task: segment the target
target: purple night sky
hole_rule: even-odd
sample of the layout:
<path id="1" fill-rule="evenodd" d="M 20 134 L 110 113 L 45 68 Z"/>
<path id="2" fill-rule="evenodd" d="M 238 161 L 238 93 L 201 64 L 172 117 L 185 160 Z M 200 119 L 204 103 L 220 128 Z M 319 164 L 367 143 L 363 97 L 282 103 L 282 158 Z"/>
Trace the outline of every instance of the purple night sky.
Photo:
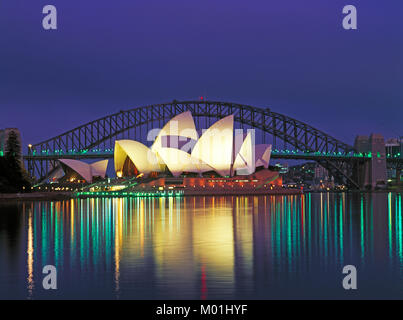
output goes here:
<path id="1" fill-rule="evenodd" d="M 383 133 L 387 138 L 402 135 L 403 103 L 403 0 L 397 0 L 330 0 L 241 0 L 1 0 L 0 8 L 0 127 L 19 127 L 25 144 L 39 142 L 92 120 L 121 110 L 143 105 L 204 96 L 212 100 L 231 101 L 266 107 L 308 123 L 344 141 L 352 144 L 356 134 Z M 42 27 L 42 7 L 47 4 L 54 4 L 58 10 L 58 31 L 45 31 Z M 358 12 L 358 31 L 347 31 L 342 28 L 342 8 L 349 4 L 356 5 Z"/>

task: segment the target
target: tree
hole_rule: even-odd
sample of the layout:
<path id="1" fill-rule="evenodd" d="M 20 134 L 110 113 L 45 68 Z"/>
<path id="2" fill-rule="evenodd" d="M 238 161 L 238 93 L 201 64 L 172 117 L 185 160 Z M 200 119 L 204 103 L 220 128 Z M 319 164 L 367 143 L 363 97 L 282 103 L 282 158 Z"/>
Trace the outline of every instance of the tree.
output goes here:
<path id="1" fill-rule="evenodd" d="M 10 131 L 6 144 L 5 153 L 5 157 L 8 163 L 11 168 L 16 170 L 16 173 L 21 171 L 21 146 L 17 135 L 14 131 Z"/>
<path id="2" fill-rule="evenodd" d="M 10 131 L 8 138 L 6 142 L 5 153 L 4 157 L 0 158 L 0 192 L 13 193 L 13 192 L 30 191 L 30 187 L 31 183 L 25 170 L 22 165 L 21 160 L 21 145 L 19 141 L 18 137 L 15 131 Z"/>

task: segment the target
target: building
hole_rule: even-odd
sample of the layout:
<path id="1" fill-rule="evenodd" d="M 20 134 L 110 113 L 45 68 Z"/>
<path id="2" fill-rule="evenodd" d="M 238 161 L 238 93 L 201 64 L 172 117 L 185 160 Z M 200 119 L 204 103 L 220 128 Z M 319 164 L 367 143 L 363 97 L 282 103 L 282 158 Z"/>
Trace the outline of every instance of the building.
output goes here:
<path id="1" fill-rule="evenodd" d="M 392 158 L 398 158 L 402 159 L 403 157 L 403 137 L 398 137 L 400 138 L 396 138 L 388 139 L 385 143 L 385 145 L 387 157 Z M 400 183 L 401 177 L 401 169 L 398 167 L 390 167 L 387 171 L 387 175 L 388 181 L 398 180 L 396 181 Z"/>
<path id="2" fill-rule="evenodd" d="M 174 177 L 192 174 L 199 177 L 208 176 L 227 177 L 252 175 L 258 168 L 268 169 L 271 153 L 271 145 L 255 145 L 253 133 L 249 132 L 245 135 L 234 136 L 234 116 L 230 115 L 216 122 L 199 137 L 191 113 L 187 111 L 175 117 L 167 123 L 157 136 L 152 146 L 148 147 L 138 141 L 128 140 L 116 140 L 114 157 L 116 176 L 121 177 L 129 177 L 141 175 L 149 177 L 156 177 L 160 174 L 170 174 Z M 186 144 L 181 148 L 171 146 L 176 137 L 177 142 L 172 145 L 179 146 L 178 140 L 193 142 Z M 162 143 L 168 140 L 172 143 L 168 147 Z"/>
<path id="3" fill-rule="evenodd" d="M 276 163 L 275 166 L 280 173 L 283 174 L 287 174 L 289 171 L 289 167 L 288 163 L 280 164 L 282 163 Z"/>
<path id="4" fill-rule="evenodd" d="M 111 179 L 106 183 L 102 178 L 106 178 L 107 160 L 90 164 L 74 160 L 60 160 L 60 170 L 55 173 L 57 177 L 56 181 L 63 183 L 92 183 L 88 187 L 90 192 L 128 192 L 158 194 L 162 193 L 171 194 L 199 195 L 262 194 L 293 194 L 297 192 L 283 187 L 282 180 L 279 171 L 269 171 L 269 165 L 271 154 L 271 145 L 255 145 L 254 132 L 249 130 L 246 134 L 234 134 L 234 115 L 228 116 L 214 123 L 199 136 L 191 113 L 188 111 L 174 117 L 159 131 L 150 147 L 140 142 L 132 140 L 115 140 L 114 159 L 114 165 L 117 178 Z M 98 184 L 95 178 L 101 178 Z"/>
<path id="5" fill-rule="evenodd" d="M 329 175 L 328 170 L 321 166 L 322 165 L 317 164 L 314 169 L 314 180 L 316 181 L 318 181 L 323 180 L 321 181 L 327 180 L 325 181 L 329 180 Z"/>

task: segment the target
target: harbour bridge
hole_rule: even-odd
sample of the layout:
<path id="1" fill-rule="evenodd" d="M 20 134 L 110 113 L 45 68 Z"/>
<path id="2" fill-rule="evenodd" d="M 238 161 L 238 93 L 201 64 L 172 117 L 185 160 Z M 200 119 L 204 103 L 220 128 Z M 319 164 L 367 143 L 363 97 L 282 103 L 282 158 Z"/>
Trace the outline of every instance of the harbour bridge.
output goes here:
<path id="1" fill-rule="evenodd" d="M 173 117 L 186 111 L 191 111 L 198 128 L 204 125 L 208 127 L 215 121 L 234 114 L 234 120 L 239 129 L 255 129 L 257 139 L 262 143 L 271 143 L 273 147 L 272 158 L 303 160 L 313 160 L 323 166 L 338 182 L 346 185 L 353 189 L 360 189 L 359 168 L 372 159 L 371 153 L 367 154 L 359 153 L 351 146 L 305 123 L 279 113 L 274 112 L 269 108 L 260 108 L 236 103 L 198 100 L 199 101 L 174 101 L 169 103 L 157 104 L 125 110 L 90 122 L 55 137 L 34 145 L 30 145 L 27 153 L 24 157 L 30 175 L 40 181 L 46 180 L 59 166 L 58 159 L 75 159 L 79 160 L 112 158 L 115 139 L 133 139 L 146 142 L 149 129 L 160 128 Z M 402 167 L 403 159 L 388 158 L 387 162 L 394 166 Z"/>

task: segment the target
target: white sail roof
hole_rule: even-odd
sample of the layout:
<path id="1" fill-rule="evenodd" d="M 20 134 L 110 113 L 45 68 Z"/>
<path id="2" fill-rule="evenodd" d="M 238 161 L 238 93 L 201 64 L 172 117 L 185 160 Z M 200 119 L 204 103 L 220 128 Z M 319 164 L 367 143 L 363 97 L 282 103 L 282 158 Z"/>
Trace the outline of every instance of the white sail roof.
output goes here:
<path id="1" fill-rule="evenodd" d="M 91 164 L 91 172 L 93 177 L 99 176 L 100 177 L 104 178 L 106 177 L 106 173 L 109 160 L 102 160 Z"/>
<path id="2" fill-rule="evenodd" d="M 272 149 L 272 145 L 268 144 L 260 144 L 255 146 L 256 163 L 256 167 L 263 166 L 267 169 L 269 165 L 271 154 Z"/>
<path id="3" fill-rule="evenodd" d="M 84 179 L 88 182 L 91 183 L 95 177 L 99 176 L 105 179 L 108 162 L 108 160 L 104 160 L 90 164 L 81 161 L 69 159 L 61 159 L 60 162 L 70 168 L 77 173 Z"/>
<path id="4" fill-rule="evenodd" d="M 158 152 L 158 154 L 171 172 L 173 176 L 177 177 L 184 172 L 188 172 L 201 173 L 214 170 L 211 167 L 199 160 L 194 158 L 188 153 L 179 149 L 171 148 L 161 148 Z"/>
<path id="5" fill-rule="evenodd" d="M 88 182 L 92 182 L 92 178 L 90 165 L 84 162 L 76 160 L 66 159 L 61 159 L 59 161 L 77 173 Z"/>
<path id="6" fill-rule="evenodd" d="M 246 137 L 246 136 L 243 132 L 243 130 L 242 129 L 242 133 L 238 133 L 236 129 L 235 131 L 234 144 L 234 148 L 233 153 L 235 156 L 236 158 L 236 156 L 239 152 L 243 144 Z"/>
<path id="7" fill-rule="evenodd" d="M 232 157 L 233 149 L 233 136 L 234 116 L 230 115 L 216 122 L 208 129 L 204 132 L 195 145 L 191 154 L 193 158 L 195 158 L 209 165 L 218 173 L 223 176 L 229 176 L 231 172 Z"/>
<path id="8" fill-rule="evenodd" d="M 167 136 L 172 136 L 189 138 L 194 140 L 198 140 L 198 135 L 196 129 L 193 118 L 190 111 L 185 112 L 180 114 L 171 119 L 161 130 L 159 133 L 150 149 L 155 153 L 156 153 L 163 147 L 162 142 L 162 137 Z"/>
<path id="9" fill-rule="evenodd" d="M 258 165 L 268 168 L 271 152 L 271 145 L 254 145 L 254 137 L 252 132 L 248 132 L 246 137 L 242 134 L 237 135 L 234 142 L 234 116 L 230 115 L 218 121 L 205 131 L 199 139 L 191 113 L 188 111 L 178 115 L 168 122 L 159 133 L 153 145 L 149 148 L 140 142 L 129 140 L 120 140 L 115 142 L 115 168 L 118 176 L 122 175 L 126 159 L 129 158 L 140 172 L 146 174 L 153 172 L 163 172 L 167 166 L 174 176 L 178 176 L 183 172 L 190 172 L 201 173 L 209 171 L 214 171 L 223 176 L 229 176 L 235 172 L 247 175 L 253 173 Z M 192 143 L 196 141 L 191 154 L 176 146 L 163 146 L 162 137 L 184 137 L 188 139 L 192 139 Z"/>
<path id="10" fill-rule="evenodd" d="M 124 164 L 127 157 L 132 161 L 140 173 L 148 174 L 152 172 L 161 172 L 161 167 L 157 157 L 148 147 L 141 143 L 136 141 L 130 140 L 120 140 L 115 142 L 115 153 L 114 151 L 115 168 L 117 175 L 120 176 L 123 171 Z"/>
<path id="11" fill-rule="evenodd" d="M 234 161 L 233 170 L 237 172 L 237 174 L 242 175 L 248 175 L 252 174 L 255 170 L 255 154 L 254 141 L 252 141 L 252 134 L 253 133 L 249 132 L 246 137 Z"/>

